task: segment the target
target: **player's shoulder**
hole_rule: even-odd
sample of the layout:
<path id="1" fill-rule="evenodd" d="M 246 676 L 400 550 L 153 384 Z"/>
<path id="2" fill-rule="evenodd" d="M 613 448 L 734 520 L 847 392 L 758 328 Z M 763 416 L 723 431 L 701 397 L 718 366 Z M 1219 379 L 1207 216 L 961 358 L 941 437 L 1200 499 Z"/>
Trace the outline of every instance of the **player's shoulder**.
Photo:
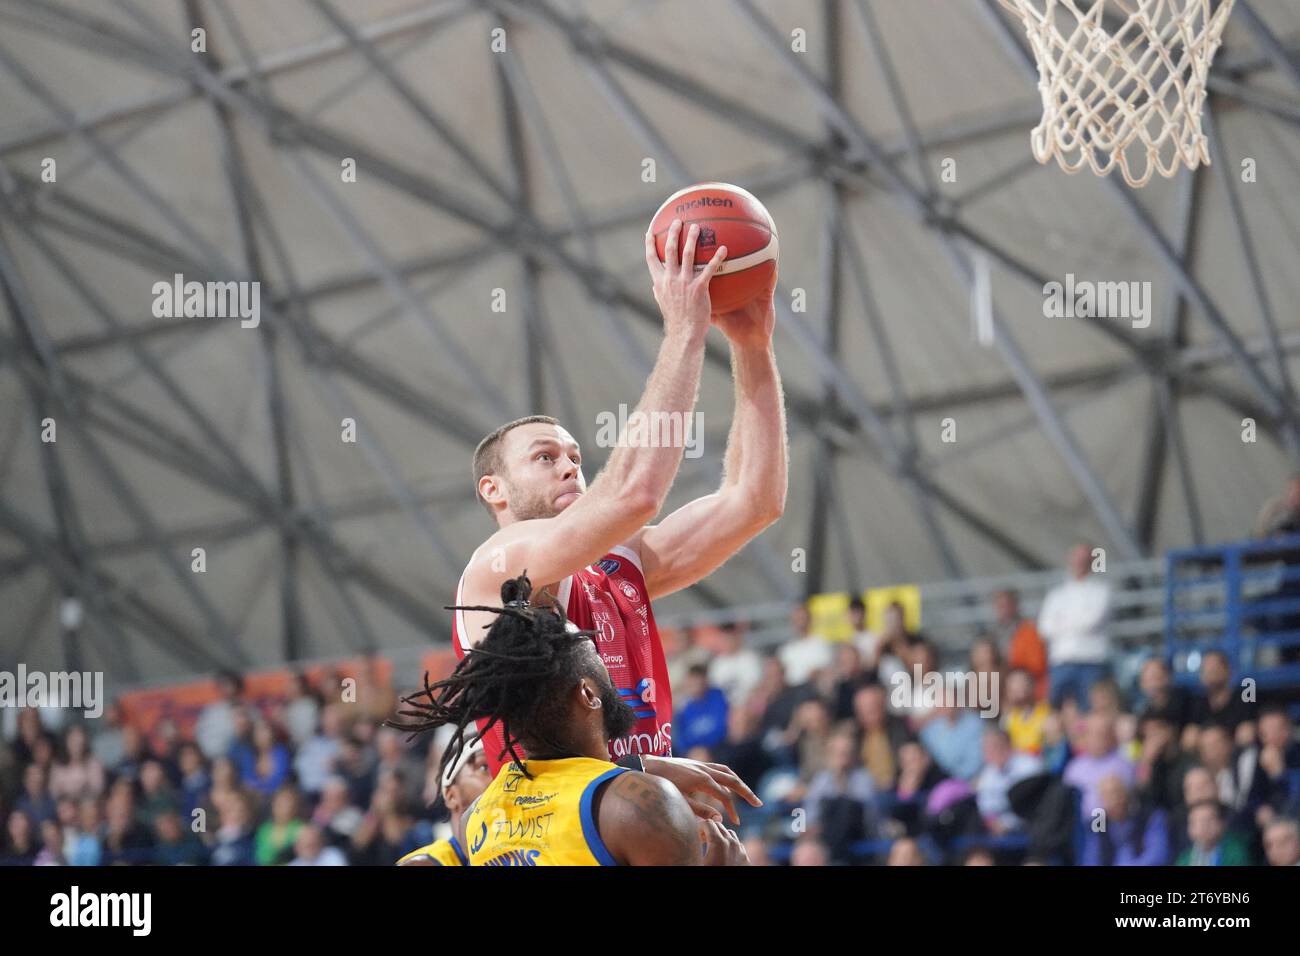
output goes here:
<path id="1" fill-rule="evenodd" d="M 640 547 L 641 531 L 626 541 L 611 548 L 597 563 L 597 567 L 610 577 L 627 576 L 644 577 Z"/>
<path id="2" fill-rule="evenodd" d="M 650 774 L 630 770 L 610 777 L 597 796 L 596 812 L 598 829 L 610 850 L 621 857 L 634 853 L 645 862 L 672 865 L 690 861 L 698 851 L 698 830 L 693 811 L 676 787 L 667 780 Z"/>

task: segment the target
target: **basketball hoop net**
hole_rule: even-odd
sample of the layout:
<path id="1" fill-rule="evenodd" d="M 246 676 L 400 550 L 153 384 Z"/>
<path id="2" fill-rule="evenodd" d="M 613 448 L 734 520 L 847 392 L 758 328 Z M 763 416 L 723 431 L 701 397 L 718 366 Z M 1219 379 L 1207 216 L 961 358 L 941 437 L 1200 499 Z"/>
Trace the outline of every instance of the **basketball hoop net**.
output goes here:
<path id="1" fill-rule="evenodd" d="M 1211 0 L 1000 0 L 1022 18 L 1038 67 L 1044 117 L 1030 137 L 1034 156 L 1042 164 L 1054 156 L 1065 172 L 1076 173 L 1086 164 L 1099 176 L 1108 175 L 1117 164 L 1129 186 L 1143 187 L 1155 172 L 1171 178 L 1182 164 L 1192 169 L 1210 160 L 1201 121 L 1209 69 L 1235 0 L 1222 0 L 1215 10 Z"/>

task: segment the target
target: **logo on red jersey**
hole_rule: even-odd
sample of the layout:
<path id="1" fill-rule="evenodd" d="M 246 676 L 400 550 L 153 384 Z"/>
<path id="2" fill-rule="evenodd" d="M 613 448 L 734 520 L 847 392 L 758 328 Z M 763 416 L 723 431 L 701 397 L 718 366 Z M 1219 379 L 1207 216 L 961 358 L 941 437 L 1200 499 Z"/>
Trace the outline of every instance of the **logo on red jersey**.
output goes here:
<path id="1" fill-rule="evenodd" d="M 630 601 L 639 602 L 641 598 L 639 591 L 632 583 L 621 579 L 618 583 L 619 588 Z"/>
<path id="2" fill-rule="evenodd" d="M 615 559 L 606 557 L 600 560 L 596 565 L 607 574 L 612 574 L 618 570 L 621 566 L 621 562 Z"/>

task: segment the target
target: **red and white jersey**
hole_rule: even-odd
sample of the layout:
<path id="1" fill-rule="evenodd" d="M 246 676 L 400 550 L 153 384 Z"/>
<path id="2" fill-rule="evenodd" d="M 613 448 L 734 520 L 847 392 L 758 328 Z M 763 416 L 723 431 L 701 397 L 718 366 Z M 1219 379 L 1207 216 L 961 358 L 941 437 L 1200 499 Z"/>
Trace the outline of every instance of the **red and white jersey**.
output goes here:
<path id="1" fill-rule="evenodd" d="M 595 631 L 598 651 L 621 698 L 633 708 L 638 720 L 630 734 L 610 742 L 610 759 L 615 761 L 630 754 L 671 755 L 672 700 L 666 662 L 646 589 L 639 556 L 632 547 L 616 546 L 599 561 L 563 579 L 556 595 L 570 622 L 579 629 Z M 502 762 L 498 757 L 505 746 L 500 724 L 494 726 L 484 741 L 489 768 L 494 777 Z M 459 659 L 470 649 L 463 611 L 455 611 L 453 625 L 453 644 Z M 456 593 L 456 605 L 462 604 L 463 574 Z"/>

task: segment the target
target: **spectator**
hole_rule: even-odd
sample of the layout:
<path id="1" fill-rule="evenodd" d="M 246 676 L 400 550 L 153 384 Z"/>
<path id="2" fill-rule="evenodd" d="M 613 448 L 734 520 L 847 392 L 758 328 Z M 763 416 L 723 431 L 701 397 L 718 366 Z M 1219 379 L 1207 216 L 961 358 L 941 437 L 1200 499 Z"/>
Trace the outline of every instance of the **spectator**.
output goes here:
<path id="1" fill-rule="evenodd" d="M 122 737 L 122 756 L 115 765 L 106 765 L 110 776 L 114 781 L 125 780 L 133 783 L 138 779 L 141 766 L 148 757 L 145 738 L 138 728 L 130 724 L 123 726 Z"/>
<path id="2" fill-rule="evenodd" d="M 826 747 L 831 730 L 830 712 L 825 702 L 815 696 L 809 696 L 798 704 L 794 711 L 789 724 L 781 735 L 778 742 L 778 752 L 783 755 L 784 761 L 799 768 L 804 779 L 809 779 L 824 767 Z"/>
<path id="3" fill-rule="evenodd" d="M 236 715 L 242 708 L 241 701 L 243 689 L 243 678 L 234 671 L 224 671 L 216 676 L 218 699 L 205 706 L 201 711 L 195 727 L 195 738 L 205 756 L 211 760 L 228 755 L 236 740 Z"/>
<path id="4" fill-rule="evenodd" d="M 854 643 L 844 642 L 835 646 L 831 667 L 824 671 L 821 682 L 822 694 L 830 703 L 832 718 L 837 721 L 853 719 L 853 699 L 857 690 L 869 679 L 862 665 L 860 653 Z"/>
<path id="5" fill-rule="evenodd" d="M 900 771 L 893 795 L 893 802 L 889 809 L 890 815 L 906 832 L 917 832 L 920 825 L 921 811 L 929 794 L 943 779 L 943 774 L 934 764 L 930 755 L 919 742 L 909 741 L 899 749 L 899 761 Z"/>
<path id="6" fill-rule="evenodd" d="M 1291 793 L 1292 783 L 1300 769 L 1300 742 L 1294 741 L 1291 721 L 1285 710 L 1280 707 L 1269 707 L 1261 711 L 1258 723 L 1259 742 L 1246 749 L 1238 763 L 1240 782 L 1247 792 L 1247 807 L 1255 813 L 1255 818 L 1260 826 L 1266 826 L 1276 815 L 1283 814 L 1290 799 L 1298 794 Z"/>
<path id="7" fill-rule="evenodd" d="M 815 837 L 806 835 L 799 838 L 795 843 L 791 853 L 790 866 L 805 867 L 811 866 L 822 867 L 830 865 L 830 854 L 827 846 Z"/>
<path id="8" fill-rule="evenodd" d="M 970 650 L 970 671 L 986 682 L 984 686 L 991 688 L 1002 688 L 1004 679 L 1004 667 L 1002 657 L 994 638 L 981 636 L 972 643 Z"/>
<path id="9" fill-rule="evenodd" d="M 745 646 L 745 631 L 742 625 L 730 623 L 722 625 L 719 636 L 719 651 L 708 665 L 708 683 L 724 692 L 730 707 L 740 707 L 763 678 L 763 658 L 753 649 Z"/>
<path id="10" fill-rule="evenodd" d="M 988 831 L 998 836 L 1022 828 L 1022 820 L 1011 810 L 1008 792 L 1016 782 L 1042 772 L 1042 759 L 1028 753 L 1014 751 L 1008 734 L 1000 728 L 992 726 L 985 728 L 982 739 L 983 766 L 974 782 L 980 814 Z"/>
<path id="11" fill-rule="evenodd" d="M 760 732 L 761 714 L 746 706 L 731 706 L 728 712 L 727 738 L 714 749 L 717 761 L 729 767 L 744 781 L 759 782 L 772 764 L 767 752 L 763 747 Z M 742 803 L 738 809 L 744 814 L 748 805 Z"/>
<path id="12" fill-rule="evenodd" d="M 219 826 L 214 836 L 214 843 L 211 853 L 211 861 L 213 866 L 248 866 L 254 864 L 254 836 L 252 828 L 252 810 L 248 797 L 241 793 L 232 793 L 225 796 L 218 805 Z"/>
<path id="13" fill-rule="evenodd" d="M 887 866 L 926 866 L 927 862 L 919 844 L 916 840 L 909 837 L 897 839 L 889 850 Z"/>
<path id="14" fill-rule="evenodd" d="M 152 759 L 142 764 L 139 784 L 141 798 L 138 804 L 136 814 L 139 821 L 147 827 L 153 827 L 157 817 L 164 813 L 176 811 L 177 800 L 174 792 L 159 761 Z"/>
<path id="15" fill-rule="evenodd" d="M 240 769 L 243 781 L 253 791 L 265 797 L 275 792 L 287 780 L 290 769 L 290 759 L 288 749 L 280 740 L 277 730 L 267 720 L 258 720 L 253 724 L 252 737 L 252 751 L 241 751 L 244 761 Z"/>
<path id="16" fill-rule="evenodd" d="M 322 791 L 321 798 L 312 815 L 311 821 L 331 844 L 344 843 L 350 841 L 351 836 L 361 821 L 362 811 L 350 803 L 349 789 L 346 781 L 339 777 L 331 777 L 326 783 Z"/>
<path id="17" fill-rule="evenodd" d="M 990 850 L 984 847 L 976 846 L 967 851 L 962 858 L 962 866 L 996 866 L 996 861 L 994 855 Z"/>
<path id="18" fill-rule="evenodd" d="M 697 746 L 713 747 L 723 742 L 727 735 L 728 699 L 721 689 L 709 686 L 709 669 L 702 665 L 695 665 L 688 672 L 681 699 L 682 703 L 674 716 L 674 746 L 686 752 Z"/>
<path id="19" fill-rule="evenodd" d="M 97 758 L 90 753 L 88 739 L 84 728 L 80 725 L 74 725 L 66 732 L 59 757 L 50 773 L 50 793 L 56 799 L 66 797 L 76 801 L 85 797 L 97 797 L 104 791 L 105 777 L 103 768 Z"/>
<path id="20" fill-rule="evenodd" d="M 313 737 L 316 732 L 322 705 L 319 696 L 310 685 L 305 674 L 301 672 L 294 673 L 291 696 L 284 709 L 283 718 L 290 739 L 295 747 L 300 747 Z"/>
<path id="21" fill-rule="evenodd" d="M 1009 674 L 1005 685 L 1007 704 L 1004 710 L 1003 720 L 1012 747 L 1015 751 L 1032 755 L 1041 755 L 1044 744 L 1044 725 L 1051 711 L 1045 700 L 1035 699 L 1034 683 L 1030 672 L 1022 668 L 1015 668 Z"/>
<path id="22" fill-rule="evenodd" d="M 334 762 L 340 752 L 344 731 L 344 717 L 341 703 L 330 703 L 321 710 L 320 728 L 299 750 L 294 762 L 295 771 L 304 793 L 312 797 L 319 795 L 325 784 L 334 771 Z"/>
<path id="23" fill-rule="evenodd" d="M 895 675 L 901 672 L 910 675 L 910 666 L 911 648 L 916 639 L 906 630 L 904 608 L 900 602 L 894 600 L 883 611 L 883 627 L 877 643 L 875 660 L 877 676 L 881 684 L 888 688 L 894 687 Z"/>
<path id="24" fill-rule="evenodd" d="M 31 763 L 25 769 L 23 775 L 23 792 L 15 804 L 15 809 L 24 813 L 37 829 L 44 820 L 56 818 L 56 805 L 54 799 L 49 795 L 46 770 L 40 763 Z"/>
<path id="25" fill-rule="evenodd" d="M 1152 717 L 1161 718 L 1172 725 L 1176 734 L 1181 734 L 1182 728 L 1189 722 L 1191 701 L 1186 692 L 1175 685 L 1168 665 L 1163 658 L 1152 656 L 1143 662 L 1139 676 L 1139 686 L 1141 701 L 1138 710 L 1140 722 Z"/>
<path id="26" fill-rule="evenodd" d="M 940 768 L 948 775 L 963 780 L 970 780 L 976 776 L 982 766 L 981 738 L 985 725 L 972 710 L 944 705 L 937 707 L 932 718 L 925 724 L 920 733 L 920 740 Z"/>
<path id="27" fill-rule="evenodd" d="M 7 823 L 7 841 L 0 855 L 0 865 L 9 866 L 30 866 L 34 861 L 38 851 L 35 838 L 32 817 L 22 809 L 15 809 L 9 815 Z"/>
<path id="28" fill-rule="evenodd" d="M 708 666 L 714 655 L 706 644 L 704 628 L 687 628 L 680 632 L 670 629 L 663 629 L 662 633 L 667 634 L 669 643 L 673 643 L 672 634 L 680 633 L 683 645 L 667 657 L 670 686 L 675 688 L 683 685 L 686 679 L 686 675 L 690 668 L 697 665 Z"/>
<path id="29" fill-rule="evenodd" d="M 824 637 L 811 631 L 811 614 L 806 605 L 800 604 L 790 613 L 790 621 L 793 637 L 781 646 L 778 652 L 787 681 L 792 687 L 809 683 L 818 671 L 831 665 L 832 657 L 830 644 Z"/>
<path id="30" fill-rule="evenodd" d="M 1194 764 L 1192 757 L 1181 748 L 1174 724 L 1157 709 L 1141 720 L 1141 751 L 1135 767 L 1135 777 L 1140 797 L 1145 804 L 1169 811 L 1177 807 L 1182 799 L 1184 777 Z"/>
<path id="31" fill-rule="evenodd" d="M 1216 725 L 1209 725 L 1202 730 L 1199 738 L 1198 753 L 1201 765 L 1212 774 L 1217 792 L 1217 800 L 1234 815 L 1246 806 L 1247 788 L 1239 773 L 1238 765 L 1234 758 L 1233 744 L 1227 728 Z"/>
<path id="32" fill-rule="evenodd" d="M 1189 807 L 1188 822 L 1188 834 L 1191 844 L 1178 858 L 1177 866 L 1245 866 L 1251 863 L 1246 842 L 1234 834 L 1227 832 L 1225 823 L 1226 813 L 1222 805 L 1214 801 L 1205 801 Z"/>
<path id="33" fill-rule="evenodd" d="M 71 866 L 99 866 L 103 858 L 103 846 L 99 835 L 101 823 L 99 801 L 91 796 L 82 799 L 75 809 L 75 821 L 71 824 L 65 825 L 65 855 Z"/>
<path id="34" fill-rule="evenodd" d="M 861 762 L 870 774 L 877 789 L 884 791 L 894 787 L 899 767 L 898 756 L 899 748 L 910 738 L 904 720 L 886 711 L 885 689 L 878 684 L 871 684 L 858 689 L 854 697 L 854 712 L 861 738 Z"/>
<path id="35" fill-rule="evenodd" d="M 1104 812 L 1103 825 L 1090 827 L 1085 838 L 1081 866 L 1154 866 L 1167 865 L 1170 858 L 1167 817 L 1162 809 L 1146 806 L 1132 796 L 1124 781 L 1118 775 L 1108 775 L 1101 780 L 1098 787 L 1100 807 Z"/>
<path id="36" fill-rule="evenodd" d="M 180 787 L 177 797 L 179 807 L 186 817 L 191 817 L 193 810 L 205 802 L 211 783 L 211 778 L 202 754 L 198 746 L 191 742 L 186 742 L 178 749 L 178 767 L 180 775 Z"/>
<path id="37" fill-rule="evenodd" d="M 110 768 L 119 764 L 125 755 L 123 726 L 125 722 L 125 713 L 119 701 L 113 701 L 105 710 L 103 717 L 98 722 L 91 743 L 92 752 L 102 768 Z"/>
<path id="38" fill-rule="evenodd" d="M 863 666 L 874 673 L 878 662 L 878 637 L 866 628 L 866 606 L 861 597 L 856 594 L 850 599 L 848 611 L 851 631 L 850 641 L 857 649 Z"/>
<path id="39" fill-rule="evenodd" d="M 40 866 L 64 866 L 68 864 L 63 852 L 64 837 L 62 827 L 57 818 L 51 818 L 42 822 L 40 830 L 42 844 L 33 861 L 33 865 Z"/>
<path id="40" fill-rule="evenodd" d="M 347 866 L 347 859 L 341 850 L 336 847 L 327 845 L 322 831 L 314 825 L 307 825 L 300 830 L 295 845 L 295 857 L 288 865 L 295 866 Z"/>
<path id="41" fill-rule="evenodd" d="M 1012 590 L 1000 590 L 994 596 L 995 633 L 1000 647 L 1005 648 L 1006 661 L 1008 669 L 1022 669 L 1030 675 L 1033 683 L 1033 699 L 1039 701 L 1046 700 L 1048 687 L 1047 675 L 1048 671 L 1047 652 L 1034 621 L 1023 617 L 1020 612 L 1018 592 Z"/>
<path id="42" fill-rule="evenodd" d="M 1092 548 L 1086 543 L 1079 543 L 1070 552 L 1067 580 L 1047 593 L 1040 611 L 1038 629 L 1048 646 L 1050 666 L 1050 702 L 1057 709 L 1067 697 L 1072 698 L 1082 710 L 1088 707 L 1088 692 L 1092 685 L 1108 674 L 1109 641 L 1107 629 L 1111 603 L 1111 587 L 1091 574 Z"/>
<path id="43" fill-rule="evenodd" d="M 119 778 L 110 788 L 106 802 L 106 823 L 104 828 L 102 861 L 103 865 L 138 865 L 148 861 L 152 843 L 151 833 L 137 822 L 135 811 L 135 800 L 131 781 Z"/>
<path id="44" fill-rule="evenodd" d="M 1192 700 L 1189 716 L 1190 722 L 1202 730 L 1210 726 L 1224 727 L 1236 742 L 1246 747 L 1254 740 L 1254 726 L 1255 706 L 1243 700 L 1241 689 L 1232 682 L 1231 666 L 1226 654 L 1217 650 L 1209 650 L 1202 658 L 1200 676 L 1203 693 Z"/>
<path id="45" fill-rule="evenodd" d="M 1084 751 L 1072 759 L 1066 767 L 1063 777 L 1064 782 L 1080 791 L 1080 812 L 1084 822 L 1090 822 L 1096 809 L 1103 805 L 1100 790 L 1100 781 L 1109 776 L 1117 776 L 1127 789 L 1135 784 L 1135 767 L 1117 749 L 1113 718 L 1098 714 L 1092 714 L 1087 717 L 1084 741 Z"/>
<path id="46" fill-rule="evenodd" d="M 401 732 L 389 727 L 380 727 L 375 736 L 375 749 L 378 754 L 374 772 L 377 778 L 386 771 L 392 771 L 398 774 L 403 786 L 402 801 L 410 803 L 420 799 L 423 777 L 418 759 L 407 745 Z"/>
<path id="47" fill-rule="evenodd" d="M 873 804 L 875 789 L 870 774 L 857 761 L 857 742 L 851 730 L 839 730 L 831 736 L 827 750 L 827 767 L 813 778 L 805 797 L 808 826 L 817 832 L 837 862 L 848 862 L 853 843 L 874 835 L 875 827 Z"/>
<path id="48" fill-rule="evenodd" d="M 188 865 L 205 865 L 208 861 L 208 850 L 186 824 L 180 814 L 173 810 L 168 810 L 158 815 L 154 823 L 155 840 L 153 851 L 153 862 L 157 865 L 171 866 Z"/>
<path id="49" fill-rule="evenodd" d="M 304 826 L 299 807 L 300 801 L 298 792 L 291 786 L 282 786 L 272 797 L 270 817 L 257 829 L 254 844 L 254 859 L 257 865 L 266 866 L 287 863 L 294 857 L 294 848 L 300 831 Z"/>
<path id="50" fill-rule="evenodd" d="M 755 835 L 744 838 L 743 842 L 750 866 L 772 866 L 772 861 L 768 841 L 761 836 Z"/>
<path id="51" fill-rule="evenodd" d="M 1300 866 L 1300 823 L 1293 819 L 1282 817 L 1276 817 L 1267 826 L 1264 833 L 1264 843 L 1268 863 L 1272 866 Z"/>

